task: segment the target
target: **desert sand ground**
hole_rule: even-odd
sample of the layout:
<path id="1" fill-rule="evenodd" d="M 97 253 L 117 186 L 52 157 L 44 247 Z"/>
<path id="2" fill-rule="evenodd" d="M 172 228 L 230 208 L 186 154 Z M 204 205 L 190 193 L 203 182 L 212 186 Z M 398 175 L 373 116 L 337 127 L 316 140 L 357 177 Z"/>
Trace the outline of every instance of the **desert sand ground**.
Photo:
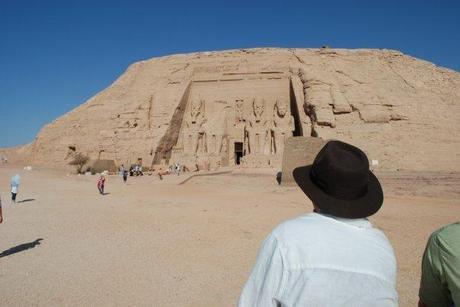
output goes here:
<path id="1" fill-rule="evenodd" d="M 62 172 L 45 170 L 24 171 L 23 169 L 0 166 L 0 190 L 3 202 L 4 223 L 0 225 L 0 306 L 32 305 L 47 306 L 81 305 L 218 306 L 234 306 L 254 261 L 261 242 L 274 226 L 283 221 L 311 211 L 311 204 L 297 187 L 279 187 L 272 172 L 245 172 L 193 178 L 183 185 L 176 185 L 182 178 L 169 177 L 162 181 L 153 176 L 129 178 L 126 186 L 118 176 L 109 176 L 105 196 L 98 195 L 95 176 L 69 176 Z M 416 306 L 420 273 L 420 262 L 426 241 L 430 233 L 441 226 L 460 219 L 460 174 L 418 173 L 381 173 L 380 177 L 386 193 L 383 209 L 371 219 L 375 226 L 383 230 L 393 244 L 398 260 L 398 289 L 401 306 Z M 9 177 L 20 172 L 22 179 L 17 204 L 11 205 L 9 198 Z M 24 250 L 25 244 L 33 242 L 42 238 L 35 247 Z"/>

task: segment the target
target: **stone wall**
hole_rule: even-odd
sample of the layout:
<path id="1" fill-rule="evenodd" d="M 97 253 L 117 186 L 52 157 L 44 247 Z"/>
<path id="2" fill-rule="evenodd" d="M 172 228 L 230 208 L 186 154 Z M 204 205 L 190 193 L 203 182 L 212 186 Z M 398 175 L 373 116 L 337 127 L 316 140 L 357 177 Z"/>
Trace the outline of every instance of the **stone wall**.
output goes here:
<path id="1" fill-rule="evenodd" d="M 302 166 L 311 165 L 315 158 L 318 153 L 326 143 L 323 139 L 315 137 L 292 137 L 287 139 L 282 163 L 281 182 L 282 185 L 296 185 L 293 175 L 293 170 L 298 167 Z"/>

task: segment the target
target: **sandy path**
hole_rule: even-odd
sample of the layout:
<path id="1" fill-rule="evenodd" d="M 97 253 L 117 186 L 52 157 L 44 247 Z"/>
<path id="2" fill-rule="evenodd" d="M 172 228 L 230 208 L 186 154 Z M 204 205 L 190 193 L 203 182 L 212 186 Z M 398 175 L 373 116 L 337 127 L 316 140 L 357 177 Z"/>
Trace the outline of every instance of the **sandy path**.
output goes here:
<path id="1" fill-rule="evenodd" d="M 252 265 L 261 241 L 275 225 L 286 219 L 311 211 L 311 206 L 300 190 L 295 187 L 279 187 L 272 176 L 226 175 L 195 178 L 183 185 L 175 185 L 171 177 L 161 182 L 156 177 L 130 178 L 128 185 L 123 185 L 118 177 L 110 176 L 105 197 L 97 194 L 94 176 L 66 176 L 57 172 L 41 171 L 23 172 L 19 200 L 35 199 L 10 206 L 8 199 L 9 177 L 15 173 L 14 169 L 0 168 L 0 190 L 4 204 L 5 222 L 0 225 L 0 253 L 13 247 L 42 238 L 41 245 L 0 258 L 0 305 L 136 305 L 175 306 L 231 306 L 235 304 Z M 398 284 L 401 306 L 410 306 L 416 304 L 421 254 L 429 233 L 443 225 L 458 220 L 460 216 L 460 206 L 456 193 L 447 193 L 447 199 L 395 194 L 389 185 L 387 190 L 396 196 L 387 196 L 383 210 L 371 220 L 388 235 L 397 253 L 399 268 Z M 388 183 L 395 180 L 389 176 Z"/>

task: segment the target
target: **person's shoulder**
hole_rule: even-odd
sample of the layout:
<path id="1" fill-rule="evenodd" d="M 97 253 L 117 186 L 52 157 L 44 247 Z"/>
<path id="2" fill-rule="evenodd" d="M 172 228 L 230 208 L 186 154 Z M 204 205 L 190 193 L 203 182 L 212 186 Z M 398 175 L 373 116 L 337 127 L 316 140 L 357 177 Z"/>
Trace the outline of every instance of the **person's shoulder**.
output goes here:
<path id="1" fill-rule="evenodd" d="M 272 235 L 281 241 L 285 241 L 300 233 L 310 232 L 322 224 L 321 218 L 319 214 L 315 213 L 306 214 L 286 221 L 280 224 L 272 231 Z"/>
<path id="2" fill-rule="evenodd" d="M 277 226 L 271 233 L 280 241 L 283 242 L 297 243 L 302 242 L 315 242 L 320 238 L 327 239 L 327 238 L 335 240 L 340 237 L 347 238 L 354 236 L 363 240 L 370 241 L 380 245 L 386 245 L 391 249 L 391 245 L 388 239 L 382 231 L 373 227 L 369 221 L 364 219 L 349 221 L 345 221 L 327 215 L 316 213 L 309 213 L 284 222 Z"/>
<path id="3" fill-rule="evenodd" d="M 439 229 L 432 233 L 430 237 L 428 245 L 431 247 L 435 247 L 440 248 L 444 250 L 450 250 L 455 249 L 456 253 L 460 256 L 460 240 L 457 239 L 460 237 L 460 221 L 452 224 L 447 225 Z"/>
<path id="4" fill-rule="evenodd" d="M 460 234 L 460 222 L 455 222 L 457 223 L 450 224 L 445 226 L 438 230 L 438 235 L 443 237 L 447 237 L 456 236 L 458 239 L 458 235 Z"/>

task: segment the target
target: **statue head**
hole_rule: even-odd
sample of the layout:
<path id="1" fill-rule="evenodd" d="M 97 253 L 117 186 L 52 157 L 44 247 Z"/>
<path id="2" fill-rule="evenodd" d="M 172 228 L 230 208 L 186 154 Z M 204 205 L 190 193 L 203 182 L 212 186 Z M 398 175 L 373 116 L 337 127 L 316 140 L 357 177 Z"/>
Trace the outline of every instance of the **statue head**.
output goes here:
<path id="1" fill-rule="evenodd" d="M 238 112 L 242 112 L 243 110 L 243 104 L 244 100 L 242 99 L 237 99 L 236 102 L 236 109 Z"/>
<path id="2" fill-rule="evenodd" d="M 204 104 L 204 100 L 200 99 L 198 100 L 193 100 L 191 104 L 191 116 L 193 120 L 192 123 L 194 123 L 195 122 L 197 117 L 202 111 L 202 107 Z"/>
<path id="3" fill-rule="evenodd" d="M 276 110 L 279 117 L 284 117 L 286 114 L 288 110 L 287 109 L 287 104 L 283 101 L 277 99 L 275 105 Z"/>
<path id="4" fill-rule="evenodd" d="M 243 114 L 244 110 L 243 103 L 244 101 L 241 99 L 237 99 L 235 102 L 235 108 L 236 118 L 239 120 L 243 120 Z"/>
<path id="5" fill-rule="evenodd" d="M 253 101 L 253 111 L 256 118 L 256 119 L 260 119 L 264 110 L 264 107 L 265 101 L 262 99 L 255 98 Z"/>

